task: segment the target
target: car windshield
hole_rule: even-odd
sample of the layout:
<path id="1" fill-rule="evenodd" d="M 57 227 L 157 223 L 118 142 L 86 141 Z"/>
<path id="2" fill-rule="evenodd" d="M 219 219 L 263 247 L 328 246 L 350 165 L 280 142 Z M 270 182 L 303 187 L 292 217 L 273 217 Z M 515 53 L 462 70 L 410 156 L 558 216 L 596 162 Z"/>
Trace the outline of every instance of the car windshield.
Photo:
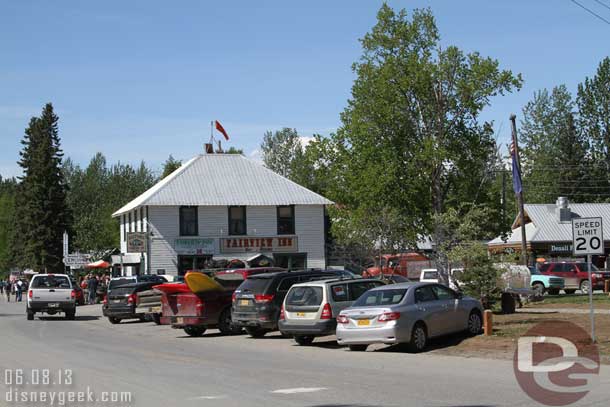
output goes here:
<path id="1" fill-rule="evenodd" d="M 353 303 L 352 307 L 386 306 L 389 305 L 394 305 L 400 303 L 404 297 L 407 291 L 406 287 L 405 289 L 386 289 L 369 291 L 365 293 L 357 300 Z"/>
<path id="2" fill-rule="evenodd" d="M 290 291 L 287 297 L 286 302 L 287 305 L 296 306 L 316 306 L 321 304 L 323 295 L 322 287 L 316 286 L 308 286 L 304 287 L 293 287 Z"/>
<path id="3" fill-rule="evenodd" d="M 423 279 L 437 279 L 438 277 L 438 272 L 436 271 L 427 271 L 429 272 L 424 272 Z"/>
<path id="4" fill-rule="evenodd" d="M 67 289 L 71 288 L 70 282 L 68 278 L 64 276 L 54 276 L 50 275 L 48 276 L 39 276 L 34 279 L 31 288 L 63 288 Z"/>

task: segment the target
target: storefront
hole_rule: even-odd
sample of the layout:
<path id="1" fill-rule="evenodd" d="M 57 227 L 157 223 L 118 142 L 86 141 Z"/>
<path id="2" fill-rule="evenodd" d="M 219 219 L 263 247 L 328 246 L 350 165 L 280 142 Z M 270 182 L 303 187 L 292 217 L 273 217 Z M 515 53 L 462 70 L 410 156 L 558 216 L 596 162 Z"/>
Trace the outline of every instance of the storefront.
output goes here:
<path id="1" fill-rule="evenodd" d="M 156 274 L 183 274 L 186 270 L 206 268 L 212 260 L 239 260 L 245 262 L 255 254 L 264 254 L 278 266 L 295 269 L 325 267 L 325 206 L 333 203 L 240 155 L 228 154 L 205 154 L 193 158 L 160 182 L 113 214 L 120 219 L 121 239 L 121 251 L 126 255 L 135 255 L 143 257 L 141 272 Z M 132 237 L 141 233 L 143 244 L 132 246 Z M 129 252 L 132 247 L 137 253 Z"/>

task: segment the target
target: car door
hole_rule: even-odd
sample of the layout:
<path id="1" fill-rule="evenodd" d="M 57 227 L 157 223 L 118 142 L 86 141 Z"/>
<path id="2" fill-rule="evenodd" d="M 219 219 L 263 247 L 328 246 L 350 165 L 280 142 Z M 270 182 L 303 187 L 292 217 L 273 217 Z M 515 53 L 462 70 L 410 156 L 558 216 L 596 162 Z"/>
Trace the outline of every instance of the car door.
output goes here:
<path id="1" fill-rule="evenodd" d="M 444 308 L 440 301 L 438 301 L 433 291 L 431 285 L 424 285 L 426 286 L 421 286 L 415 289 L 415 305 L 421 317 L 426 324 L 428 331 L 428 335 L 431 337 L 444 334 L 445 324 L 442 319 L 443 317 Z"/>
<path id="2" fill-rule="evenodd" d="M 562 271 L 561 275 L 565 281 L 565 288 L 572 289 L 578 289 L 580 284 L 577 267 L 572 263 L 561 263 Z"/>
<path id="3" fill-rule="evenodd" d="M 439 284 L 432 286 L 432 290 L 436 296 L 437 300 L 442 306 L 443 310 L 439 318 L 440 323 L 442 324 L 444 333 L 447 333 L 459 331 L 466 329 L 468 316 L 465 310 L 460 306 L 460 302 L 456 293 L 447 287 Z"/>

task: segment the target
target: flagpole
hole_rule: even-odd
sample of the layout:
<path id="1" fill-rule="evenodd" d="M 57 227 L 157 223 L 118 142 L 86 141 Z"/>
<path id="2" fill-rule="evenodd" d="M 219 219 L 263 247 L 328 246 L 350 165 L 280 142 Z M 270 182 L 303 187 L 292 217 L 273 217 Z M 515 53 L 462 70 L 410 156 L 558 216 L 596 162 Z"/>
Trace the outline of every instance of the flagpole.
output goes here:
<path id="1" fill-rule="evenodd" d="M 211 121 L 210 124 L 210 143 L 213 144 L 213 121 Z"/>
<path id="2" fill-rule="evenodd" d="M 517 194 L 516 192 L 519 208 L 519 215 L 521 227 L 521 243 L 522 261 L 523 265 L 528 266 L 528 261 L 526 235 L 525 220 L 524 209 L 524 199 L 522 186 Z M 512 132 L 512 137 L 514 152 L 512 159 L 516 160 L 517 166 L 519 173 L 520 178 L 520 164 L 518 144 L 517 136 L 516 123 L 516 114 L 511 114 L 510 118 L 511 122 Z"/>

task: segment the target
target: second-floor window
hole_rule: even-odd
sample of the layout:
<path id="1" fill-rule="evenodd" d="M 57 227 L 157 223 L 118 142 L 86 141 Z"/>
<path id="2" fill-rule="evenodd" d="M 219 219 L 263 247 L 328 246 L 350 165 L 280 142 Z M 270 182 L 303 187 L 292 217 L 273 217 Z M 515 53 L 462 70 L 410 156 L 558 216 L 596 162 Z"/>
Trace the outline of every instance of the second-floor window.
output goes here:
<path id="1" fill-rule="evenodd" d="M 277 206 L 277 235 L 295 234 L 294 207 L 294 206 Z"/>
<path id="2" fill-rule="evenodd" d="M 180 235 L 183 236 L 198 236 L 198 223 L 197 206 L 182 206 L 179 213 Z"/>
<path id="3" fill-rule="evenodd" d="M 229 206 L 229 235 L 247 235 L 246 212 L 246 206 Z"/>

